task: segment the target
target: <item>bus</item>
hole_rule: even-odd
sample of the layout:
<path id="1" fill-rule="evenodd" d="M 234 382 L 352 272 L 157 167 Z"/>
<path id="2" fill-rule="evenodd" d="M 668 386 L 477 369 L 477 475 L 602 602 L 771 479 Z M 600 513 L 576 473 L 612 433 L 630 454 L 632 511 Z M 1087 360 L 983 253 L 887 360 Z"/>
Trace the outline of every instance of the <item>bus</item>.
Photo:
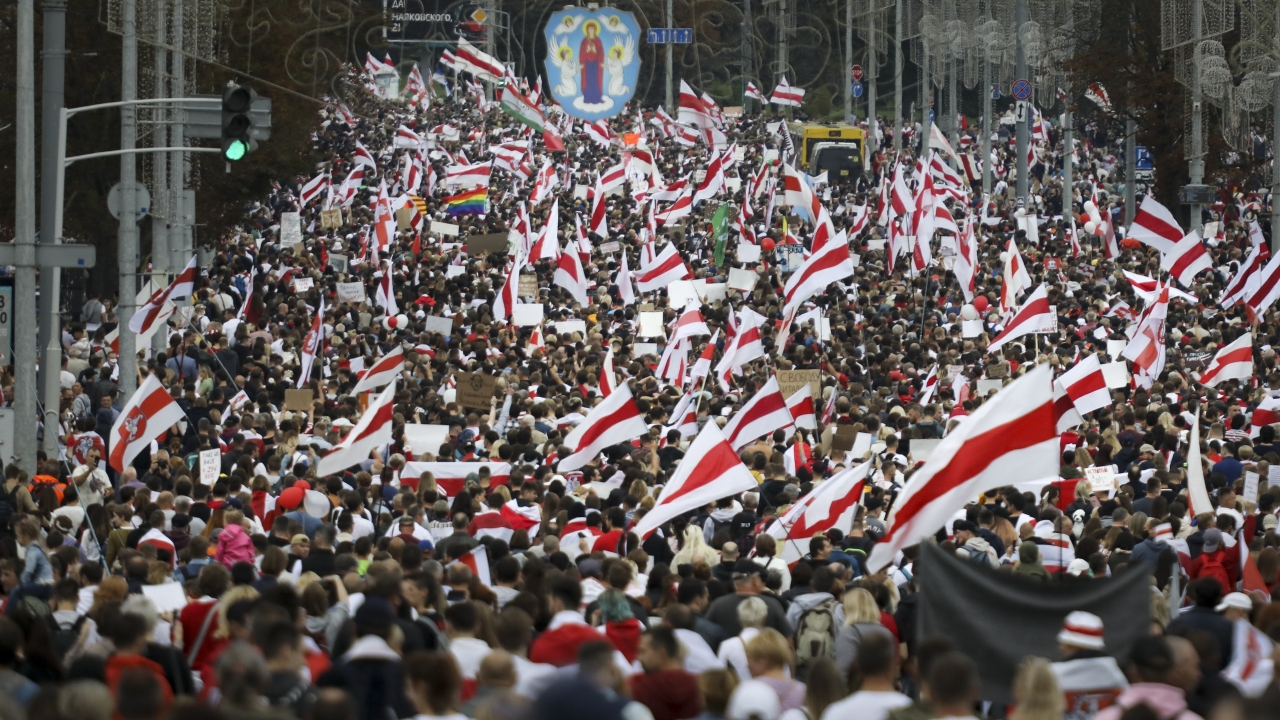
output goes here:
<path id="1" fill-rule="evenodd" d="M 864 172 L 866 157 L 866 133 L 864 129 L 844 124 L 790 123 L 789 130 L 799 156 L 799 165 L 811 175 L 819 175 L 826 170 L 831 181 L 854 178 Z"/>

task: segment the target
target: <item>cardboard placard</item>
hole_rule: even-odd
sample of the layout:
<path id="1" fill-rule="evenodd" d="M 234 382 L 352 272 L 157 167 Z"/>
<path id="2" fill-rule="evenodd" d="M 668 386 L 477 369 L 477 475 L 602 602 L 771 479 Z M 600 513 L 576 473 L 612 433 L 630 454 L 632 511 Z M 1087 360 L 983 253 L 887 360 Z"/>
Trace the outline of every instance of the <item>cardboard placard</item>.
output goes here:
<path id="1" fill-rule="evenodd" d="M 857 441 L 859 434 L 852 425 L 836 425 L 831 440 L 831 449 L 834 451 L 851 451 Z"/>
<path id="2" fill-rule="evenodd" d="M 538 282 L 536 274 L 528 273 L 520 275 L 517 291 L 517 296 L 524 298 L 536 298 L 538 295 Z"/>
<path id="3" fill-rule="evenodd" d="M 496 387 L 496 378 L 480 373 L 473 373 L 459 372 L 456 376 L 456 394 L 457 402 L 465 407 L 487 411 L 491 405 Z"/>
<path id="4" fill-rule="evenodd" d="M 985 331 L 984 323 L 982 319 L 976 320 L 962 320 L 962 337 L 967 339 L 978 337 Z"/>
<path id="5" fill-rule="evenodd" d="M 759 245 L 745 242 L 740 242 L 737 248 L 736 256 L 739 263 L 759 263 L 761 256 L 761 249 Z"/>
<path id="6" fill-rule="evenodd" d="M 559 335 L 567 335 L 576 332 L 585 337 L 586 333 L 586 324 L 584 320 L 578 319 L 562 321 L 554 323 L 555 332 Z"/>
<path id="7" fill-rule="evenodd" d="M 1268 487 L 1280 486 L 1280 465 L 1274 465 L 1269 467 L 1268 476 Z"/>
<path id="8" fill-rule="evenodd" d="M 634 357 L 639 358 L 650 354 L 659 355 L 659 347 L 657 343 L 643 342 L 637 342 L 632 344 Z"/>
<path id="9" fill-rule="evenodd" d="M 926 461 L 940 442 L 942 441 L 938 439 L 912 439 L 910 443 L 910 450 L 913 461 Z"/>
<path id="10" fill-rule="evenodd" d="M 1003 381 L 999 379 L 984 379 L 977 380 L 977 392 L 980 397 L 986 397 L 989 392 L 993 390 L 1000 390 L 1003 386 Z"/>
<path id="11" fill-rule="evenodd" d="M 305 413 L 312 409 L 314 394 L 311 389 L 286 389 L 285 394 L 285 406 L 289 411 Z"/>
<path id="12" fill-rule="evenodd" d="M 1086 478 L 1090 484 L 1090 491 L 1093 493 L 1105 493 L 1109 496 L 1116 486 L 1115 475 L 1112 469 L 1108 466 L 1102 467 L 1093 467 L 1085 468 Z"/>
<path id="13" fill-rule="evenodd" d="M 335 208 L 328 210 L 322 210 L 320 213 L 321 229 L 333 229 L 341 227 L 343 223 L 342 210 Z"/>
<path id="14" fill-rule="evenodd" d="M 1244 501 L 1255 504 L 1257 503 L 1260 476 L 1255 472 L 1244 472 L 1244 486 L 1243 497 Z"/>
<path id="15" fill-rule="evenodd" d="M 543 322 L 544 315 L 544 308 L 543 304 L 539 303 L 530 304 L 526 303 L 517 303 L 512 308 L 512 324 L 518 327 L 522 327 L 535 326 Z"/>
<path id="16" fill-rule="evenodd" d="M 404 436 L 406 443 L 416 458 L 428 453 L 434 455 L 438 453 L 442 444 L 446 442 L 448 438 L 449 426 L 443 425 L 412 423 L 406 423 L 404 427 Z"/>
<path id="17" fill-rule="evenodd" d="M 663 327 L 663 313 L 659 311 L 651 312 L 640 312 L 638 337 L 665 337 L 665 333 Z"/>
<path id="18" fill-rule="evenodd" d="M 199 462 L 200 480 L 202 484 L 209 485 L 213 485 L 219 478 L 221 471 L 221 450 L 216 448 L 199 452 Z"/>
<path id="19" fill-rule="evenodd" d="M 366 298 L 364 284 L 361 282 L 336 283 L 337 293 L 337 299 L 339 303 L 348 302 L 364 302 Z"/>
<path id="20" fill-rule="evenodd" d="M 617 253 L 621 248 L 620 242 L 616 241 L 611 241 L 609 242 L 603 243 L 597 248 L 601 253 L 608 254 Z"/>
<path id="21" fill-rule="evenodd" d="M 1119 360 L 1111 363 L 1103 364 L 1101 367 L 1104 379 L 1109 389 L 1114 389 L 1126 387 L 1129 382 L 1129 374 L 1126 361 Z"/>
<path id="22" fill-rule="evenodd" d="M 452 332 L 454 323 L 452 318 L 436 316 L 427 316 L 425 319 L 425 330 L 429 333 L 438 333 L 448 337 Z"/>
<path id="23" fill-rule="evenodd" d="M 477 256 L 485 253 L 500 254 L 506 254 L 510 248 L 508 233 L 492 233 L 483 235 L 470 236 L 465 239 L 466 252 L 471 256 Z"/>
<path id="24" fill-rule="evenodd" d="M 402 232 L 409 231 L 412 227 L 412 223 L 415 212 L 414 208 L 403 207 L 397 210 L 395 214 L 397 225 L 397 231 Z"/>
<path id="25" fill-rule="evenodd" d="M 745 293 L 750 293 L 754 288 L 760 277 L 754 272 L 738 268 L 730 268 L 727 283 L 728 287 L 733 289 L 740 290 Z"/>
<path id="26" fill-rule="evenodd" d="M 718 301 L 724 301 L 727 297 L 727 283 L 709 283 L 704 280 L 700 280 L 695 283 L 695 289 L 706 303 L 714 303 Z"/>
<path id="27" fill-rule="evenodd" d="M 282 248 L 290 247 L 303 242 L 300 213 L 298 212 L 283 212 L 281 215 L 279 241 Z"/>
<path id="28" fill-rule="evenodd" d="M 309 277 L 299 278 L 293 279 L 291 283 L 293 292 L 297 293 L 301 293 L 311 289 L 314 287 L 314 280 Z"/>
<path id="29" fill-rule="evenodd" d="M 459 235 L 459 225 L 451 223 L 447 223 L 438 221 L 432 221 L 429 227 L 429 232 L 442 235 L 455 236 Z"/>
<path id="30" fill-rule="evenodd" d="M 945 368 L 945 374 L 944 378 L 954 381 L 954 380 L 962 375 L 964 371 L 964 365 L 947 365 Z"/>
<path id="31" fill-rule="evenodd" d="M 783 398 L 789 398 L 801 389 L 805 384 L 809 384 L 812 397 L 817 401 L 821 401 L 821 370 L 779 370 L 775 372 Z"/>
<path id="32" fill-rule="evenodd" d="M 348 255 L 336 253 L 329 253 L 329 266 L 336 272 L 341 273 L 345 273 L 349 271 L 349 260 Z"/>

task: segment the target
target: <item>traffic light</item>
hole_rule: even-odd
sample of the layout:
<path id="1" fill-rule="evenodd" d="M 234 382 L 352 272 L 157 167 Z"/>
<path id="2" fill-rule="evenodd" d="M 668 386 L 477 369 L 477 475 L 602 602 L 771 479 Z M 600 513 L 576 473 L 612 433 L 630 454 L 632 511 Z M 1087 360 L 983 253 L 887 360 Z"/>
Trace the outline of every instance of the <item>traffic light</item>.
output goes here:
<path id="1" fill-rule="evenodd" d="M 255 144 L 250 135 L 253 124 L 250 113 L 256 94 L 250 87 L 239 85 L 226 88 L 222 97 L 221 146 L 223 158 L 228 161 L 239 161 L 253 149 Z"/>

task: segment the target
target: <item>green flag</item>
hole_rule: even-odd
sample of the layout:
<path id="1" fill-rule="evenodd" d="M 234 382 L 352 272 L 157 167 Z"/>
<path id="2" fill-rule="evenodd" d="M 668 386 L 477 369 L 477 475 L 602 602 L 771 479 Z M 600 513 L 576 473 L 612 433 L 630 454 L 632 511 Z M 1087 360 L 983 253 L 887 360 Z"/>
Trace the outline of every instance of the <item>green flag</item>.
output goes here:
<path id="1" fill-rule="evenodd" d="M 729 204 L 724 203 L 716 210 L 712 217 L 713 236 L 715 241 L 714 252 L 714 261 L 717 266 L 723 266 L 728 234 L 728 223 L 727 223 Z"/>

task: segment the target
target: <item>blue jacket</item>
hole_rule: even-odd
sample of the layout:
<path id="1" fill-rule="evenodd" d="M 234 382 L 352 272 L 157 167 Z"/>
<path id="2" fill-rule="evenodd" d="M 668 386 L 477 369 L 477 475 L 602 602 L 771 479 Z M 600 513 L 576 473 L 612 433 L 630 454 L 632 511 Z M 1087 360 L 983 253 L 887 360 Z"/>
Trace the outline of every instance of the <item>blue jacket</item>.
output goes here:
<path id="1" fill-rule="evenodd" d="M 53 585 L 54 580 L 53 568 L 38 541 L 32 543 L 26 547 L 25 560 L 25 565 L 20 577 L 21 584 Z"/>

